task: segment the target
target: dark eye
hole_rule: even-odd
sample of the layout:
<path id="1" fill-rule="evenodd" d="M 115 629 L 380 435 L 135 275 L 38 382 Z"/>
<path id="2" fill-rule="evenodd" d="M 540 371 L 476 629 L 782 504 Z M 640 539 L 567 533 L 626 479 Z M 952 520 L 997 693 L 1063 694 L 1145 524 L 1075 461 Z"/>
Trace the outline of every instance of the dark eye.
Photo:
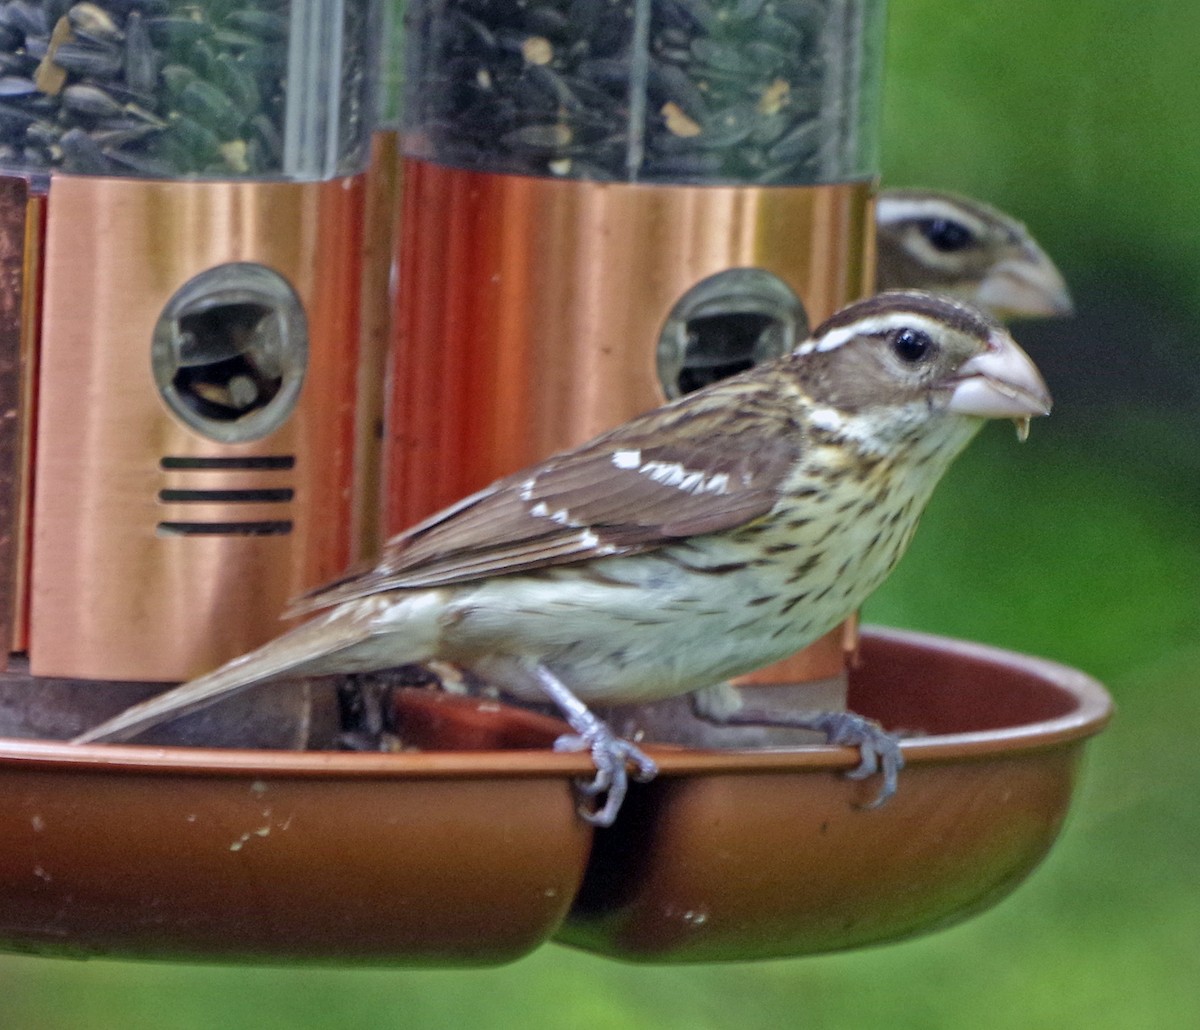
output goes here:
<path id="1" fill-rule="evenodd" d="M 933 342 L 927 334 L 918 330 L 907 328 L 896 331 L 891 341 L 892 350 L 901 361 L 912 364 L 919 362 L 926 358 L 933 349 Z"/>
<path id="2" fill-rule="evenodd" d="M 974 236 L 968 228 L 960 223 L 949 219 L 931 219 L 919 223 L 922 234 L 936 250 L 943 252 L 952 252 L 965 249 L 974 242 Z"/>

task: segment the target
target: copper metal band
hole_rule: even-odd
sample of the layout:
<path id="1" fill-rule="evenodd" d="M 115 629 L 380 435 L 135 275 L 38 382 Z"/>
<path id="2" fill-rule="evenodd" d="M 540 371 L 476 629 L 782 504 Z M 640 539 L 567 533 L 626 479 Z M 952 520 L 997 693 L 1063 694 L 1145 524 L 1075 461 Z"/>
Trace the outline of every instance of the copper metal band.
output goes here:
<path id="1" fill-rule="evenodd" d="M 66 176 L 52 179 L 48 203 L 37 435 L 30 634 L 31 666 L 34 675 L 131 680 L 189 678 L 280 633 L 279 613 L 294 595 L 341 572 L 348 562 L 364 177 L 315 183 L 148 181 Z M 151 335 L 163 306 L 181 285 L 205 269 L 233 261 L 262 263 L 282 275 L 297 292 L 308 319 L 309 361 L 297 408 L 281 426 L 262 439 L 226 445 L 206 438 L 172 415 L 158 392 L 151 370 Z M 198 489 L 248 502 L 176 503 L 177 492 Z M 171 526 L 201 522 L 216 528 L 199 534 L 176 533 Z M 252 533 L 219 531 L 250 523 L 266 528 Z M 219 467 L 232 457 L 245 467 Z"/>

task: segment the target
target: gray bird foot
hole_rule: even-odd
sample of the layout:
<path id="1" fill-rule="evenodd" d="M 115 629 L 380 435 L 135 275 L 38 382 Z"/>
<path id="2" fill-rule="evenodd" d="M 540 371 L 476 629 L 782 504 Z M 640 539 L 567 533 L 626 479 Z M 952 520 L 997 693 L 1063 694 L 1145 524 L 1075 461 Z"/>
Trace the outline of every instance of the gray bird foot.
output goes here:
<path id="1" fill-rule="evenodd" d="M 863 807 L 870 809 L 877 808 L 886 803 L 897 791 L 899 771 L 905 766 L 899 737 L 885 731 L 878 723 L 850 712 L 828 712 L 814 715 L 809 725 L 815 730 L 825 733 L 828 744 L 858 747 L 860 754 L 860 765 L 846 774 L 848 778 L 859 780 L 882 773 L 882 785 L 875 799 Z"/>
<path id="2" fill-rule="evenodd" d="M 577 781 L 577 790 L 588 799 L 605 794 L 603 805 L 594 810 L 581 805 L 579 810 L 582 818 L 594 825 L 604 827 L 611 826 L 616 818 L 627 792 L 629 779 L 628 765 L 632 762 L 635 767 L 633 778 L 639 782 L 650 781 L 657 773 L 657 764 L 633 743 L 617 736 L 597 718 L 595 724 L 573 735 L 560 736 L 554 743 L 554 751 L 589 751 L 597 771 L 592 781 Z"/>
<path id="3" fill-rule="evenodd" d="M 824 734 L 828 744 L 855 747 L 860 751 L 860 765 L 846 774 L 850 779 L 861 780 L 877 774 L 882 774 L 882 784 L 875 799 L 862 807 L 870 809 L 881 807 L 897 792 L 899 772 L 905 765 L 899 737 L 886 731 L 875 721 L 851 712 L 807 712 L 741 708 L 731 711 L 726 695 L 718 692 L 715 696 L 725 704 L 713 704 L 709 698 L 696 697 L 693 705 L 697 715 L 713 723 L 731 725 L 763 725 L 810 729 Z"/>
<path id="4" fill-rule="evenodd" d="M 650 781 L 658 772 L 656 763 L 633 743 L 618 736 L 549 671 L 539 665 L 535 673 L 542 688 L 560 709 L 575 734 L 560 736 L 553 745 L 556 752 L 588 750 L 597 769 L 592 781 L 577 782 L 577 789 L 587 800 L 605 795 L 603 804 L 597 809 L 581 805 L 579 811 L 582 818 L 593 825 L 604 827 L 611 826 L 616 818 L 628 789 L 630 762 L 634 767 L 633 778 L 639 782 Z"/>

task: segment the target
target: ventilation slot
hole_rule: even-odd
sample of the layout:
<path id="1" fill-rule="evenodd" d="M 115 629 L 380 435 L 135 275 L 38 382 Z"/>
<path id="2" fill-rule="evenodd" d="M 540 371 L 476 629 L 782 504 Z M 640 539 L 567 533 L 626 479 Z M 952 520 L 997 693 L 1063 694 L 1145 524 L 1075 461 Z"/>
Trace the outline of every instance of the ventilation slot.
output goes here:
<path id="1" fill-rule="evenodd" d="M 159 491 L 159 501 L 166 503 L 281 503 L 290 502 L 294 496 L 294 491 L 290 488 L 273 488 L 265 489 L 164 489 Z"/>
<path id="2" fill-rule="evenodd" d="M 273 456 L 225 457 L 206 457 L 166 456 L 161 459 L 160 465 L 163 470 L 186 470 L 247 471 L 270 470 L 289 470 L 295 467 L 295 457 L 290 455 Z"/>
<path id="3" fill-rule="evenodd" d="M 165 487 L 158 491 L 157 500 L 163 504 L 274 505 L 288 505 L 294 500 L 295 490 L 288 486 L 221 487 L 210 488 Z M 289 519 L 239 519 L 235 517 L 217 520 L 165 520 L 157 523 L 156 529 L 159 536 L 188 536 L 201 537 L 224 536 L 283 536 L 293 532 L 293 521 Z M 293 470 L 297 461 L 293 455 L 214 457 L 166 456 L 160 459 L 160 467 L 166 472 L 249 472 L 272 472 Z M 236 515 L 233 509 L 220 514 Z"/>
<path id="4" fill-rule="evenodd" d="M 272 520 L 268 521 L 225 522 L 193 522 L 179 521 L 161 522 L 156 525 L 159 536 L 278 536 L 290 534 L 293 528 L 292 520 Z"/>

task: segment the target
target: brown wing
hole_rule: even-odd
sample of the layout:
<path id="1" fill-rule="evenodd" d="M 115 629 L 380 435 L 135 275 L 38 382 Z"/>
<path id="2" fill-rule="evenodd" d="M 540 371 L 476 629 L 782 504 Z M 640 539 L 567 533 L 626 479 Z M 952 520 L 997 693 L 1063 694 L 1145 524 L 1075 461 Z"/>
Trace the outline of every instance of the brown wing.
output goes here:
<path id="1" fill-rule="evenodd" d="M 306 611 L 392 589 L 429 587 L 609 556 L 643 552 L 680 538 L 735 528 L 766 514 L 775 505 L 783 479 L 800 455 L 801 432 L 786 408 L 763 397 L 767 387 L 756 377 L 740 377 L 723 390 L 707 390 L 641 416 L 592 441 L 497 482 L 390 540 L 376 565 L 356 571 L 302 599 L 294 611 Z"/>

